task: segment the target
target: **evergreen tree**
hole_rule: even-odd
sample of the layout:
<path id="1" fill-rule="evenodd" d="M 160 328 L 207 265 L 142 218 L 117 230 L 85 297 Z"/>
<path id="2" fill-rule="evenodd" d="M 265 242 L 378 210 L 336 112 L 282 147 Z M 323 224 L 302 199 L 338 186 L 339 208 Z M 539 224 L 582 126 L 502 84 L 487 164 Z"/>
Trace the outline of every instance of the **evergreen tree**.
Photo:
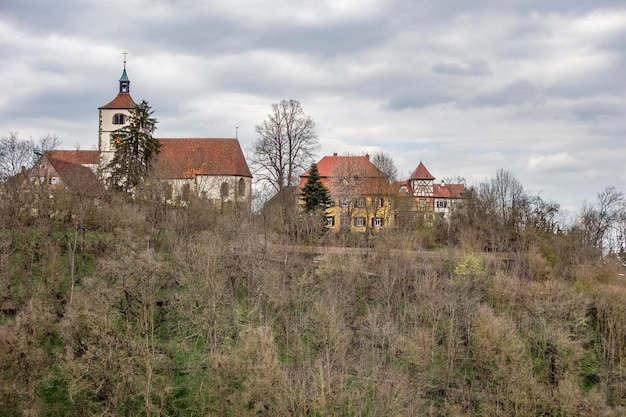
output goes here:
<path id="1" fill-rule="evenodd" d="M 314 162 L 309 169 L 309 175 L 301 193 L 301 195 L 304 201 L 304 206 L 306 211 L 313 211 L 317 209 L 321 209 L 325 210 L 332 200 L 328 189 L 323 184 L 320 179 L 317 165 Z"/>
<path id="2" fill-rule="evenodd" d="M 153 136 L 158 121 L 152 117 L 153 111 L 145 100 L 131 110 L 128 125 L 114 132 L 115 154 L 107 168 L 111 173 L 110 182 L 112 186 L 127 192 L 132 192 L 147 176 L 152 166 L 153 159 L 159 152 L 160 144 Z"/>

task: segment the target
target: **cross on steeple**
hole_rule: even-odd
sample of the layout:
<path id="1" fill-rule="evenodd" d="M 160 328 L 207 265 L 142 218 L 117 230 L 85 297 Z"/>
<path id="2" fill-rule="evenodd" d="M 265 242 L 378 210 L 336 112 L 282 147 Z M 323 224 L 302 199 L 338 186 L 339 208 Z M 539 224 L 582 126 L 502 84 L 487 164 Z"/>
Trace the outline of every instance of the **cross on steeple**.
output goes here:
<path id="1" fill-rule="evenodd" d="M 128 54 L 125 50 L 122 54 L 124 57 L 124 61 L 123 72 L 121 77 L 119 81 L 120 83 L 120 93 L 129 93 L 129 86 L 130 82 L 127 76 L 126 72 L 126 68 L 127 56 Z"/>

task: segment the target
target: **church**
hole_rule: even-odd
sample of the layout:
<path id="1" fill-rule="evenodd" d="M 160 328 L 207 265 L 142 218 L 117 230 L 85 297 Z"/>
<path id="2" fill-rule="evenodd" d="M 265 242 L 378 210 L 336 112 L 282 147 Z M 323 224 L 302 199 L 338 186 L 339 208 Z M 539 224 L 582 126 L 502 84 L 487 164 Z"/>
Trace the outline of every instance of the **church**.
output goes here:
<path id="1" fill-rule="evenodd" d="M 237 138 L 156 138 L 160 144 L 160 151 L 155 160 L 155 177 L 167 184 L 167 200 L 172 203 L 181 204 L 193 197 L 203 198 L 219 206 L 226 203 L 250 209 L 252 176 Z M 107 178 L 106 166 L 112 159 L 115 152 L 114 132 L 122 128 L 128 124 L 131 111 L 136 105 L 130 94 L 130 82 L 126 70 L 126 60 L 124 66 L 119 82 L 119 91 L 111 101 L 99 108 L 98 131 L 98 150 L 57 150 L 45 151 L 31 170 L 30 179 L 50 188 L 70 187 L 82 178 L 86 182 L 92 182 L 90 177 Z"/>

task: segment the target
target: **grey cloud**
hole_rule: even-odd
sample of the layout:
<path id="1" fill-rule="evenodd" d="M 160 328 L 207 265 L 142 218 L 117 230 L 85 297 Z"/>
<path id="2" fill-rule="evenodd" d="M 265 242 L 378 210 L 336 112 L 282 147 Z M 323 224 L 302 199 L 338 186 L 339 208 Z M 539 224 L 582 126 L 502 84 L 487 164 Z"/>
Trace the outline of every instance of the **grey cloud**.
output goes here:
<path id="1" fill-rule="evenodd" d="M 546 103 L 546 93 L 544 88 L 539 84 L 527 79 L 518 79 L 513 82 L 496 89 L 486 89 L 482 91 L 478 91 L 458 103 L 460 107 L 492 107 L 515 106 L 527 104 L 542 105 Z"/>
<path id="2" fill-rule="evenodd" d="M 427 95 L 417 92 L 413 94 L 400 95 L 392 98 L 387 102 L 387 107 L 393 110 L 400 110 L 410 108 L 422 108 L 445 103 L 450 101 L 450 99 L 444 95 Z"/>
<path id="3" fill-rule="evenodd" d="M 441 62 L 432 66 L 432 70 L 436 73 L 453 75 L 468 76 L 474 76 L 483 75 L 491 73 L 488 65 L 483 59 L 469 59 L 459 62 Z"/>
<path id="4" fill-rule="evenodd" d="M 454 98 L 443 86 L 432 83 L 428 83 L 427 80 L 417 83 L 409 84 L 400 89 L 396 90 L 387 103 L 387 108 L 394 110 L 401 110 L 409 108 L 422 108 L 452 102 Z"/>
<path id="5" fill-rule="evenodd" d="M 594 72 L 593 76 L 573 76 L 566 79 L 557 80 L 547 89 L 547 93 L 551 96 L 560 97 L 570 99 L 592 99 L 600 95 L 611 96 L 618 98 L 624 97 L 626 90 L 626 77 L 620 74 L 626 64 L 626 60 L 623 56 L 621 59 L 616 59 L 612 65 Z"/>
<path id="6" fill-rule="evenodd" d="M 619 112 L 615 105 L 611 105 L 607 103 L 594 101 L 584 102 L 573 107 L 572 112 L 573 116 L 577 119 L 584 121 L 604 119 L 613 117 L 619 114 Z"/>

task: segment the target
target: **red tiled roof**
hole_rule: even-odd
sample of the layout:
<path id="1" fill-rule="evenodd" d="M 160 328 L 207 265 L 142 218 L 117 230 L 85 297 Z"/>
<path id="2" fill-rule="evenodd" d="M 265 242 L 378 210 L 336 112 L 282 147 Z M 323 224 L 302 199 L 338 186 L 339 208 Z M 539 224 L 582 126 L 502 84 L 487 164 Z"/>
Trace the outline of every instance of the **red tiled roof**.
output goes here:
<path id="1" fill-rule="evenodd" d="M 47 161 L 52 165 L 59 176 L 67 187 L 80 192 L 86 195 L 96 196 L 102 189 L 102 185 L 97 179 L 92 170 L 80 164 L 54 158 L 49 156 L 50 150 L 46 154 Z M 74 151 L 59 151 L 62 152 L 76 152 Z M 85 153 L 90 151 L 81 151 Z"/>
<path id="2" fill-rule="evenodd" d="M 364 177 L 386 177 L 386 175 L 381 171 L 370 161 L 368 156 L 342 156 L 334 155 L 332 156 L 325 156 L 317 163 L 318 171 L 321 177 L 330 177 L 338 175 L 355 174 Z M 308 176 L 308 171 L 302 174 Z"/>
<path id="3" fill-rule="evenodd" d="M 438 184 L 433 184 L 433 191 L 434 197 L 439 198 L 453 198 L 451 199 L 458 198 L 456 199 L 462 198 L 462 193 L 465 189 L 464 184 L 444 184 L 446 185 Z"/>
<path id="4" fill-rule="evenodd" d="M 113 100 L 100 108 L 101 109 L 133 109 L 136 105 L 129 93 L 120 92 Z"/>
<path id="5" fill-rule="evenodd" d="M 411 176 L 410 180 L 419 179 L 424 179 L 433 180 L 435 179 L 421 161 Z"/>
<path id="6" fill-rule="evenodd" d="M 175 179 L 184 179 L 193 178 L 197 175 L 233 175 L 247 177 L 252 176 L 239 143 L 237 139 L 197 138 L 162 138 L 158 141 L 161 145 L 157 159 L 157 172 L 162 178 Z"/>
<path id="7" fill-rule="evenodd" d="M 368 156 L 342 156 L 335 155 L 331 156 L 324 156 L 317 164 L 320 180 L 332 194 L 336 191 L 337 184 L 333 180 L 339 180 L 342 178 L 352 178 L 353 185 L 359 188 L 359 192 L 363 194 L 378 194 L 391 192 L 390 186 L 388 180 L 388 176 L 381 171 L 370 161 Z M 308 170 L 300 176 L 299 188 L 301 189 L 307 181 L 309 174 Z"/>
<path id="8" fill-rule="evenodd" d="M 95 150 L 52 150 L 50 151 L 44 151 L 44 155 L 49 159 L 53 159 L 57 160 L 64 161 L 75 164 L 86 165 L 98 165 L 99 161 L 99 151 Z"/>

